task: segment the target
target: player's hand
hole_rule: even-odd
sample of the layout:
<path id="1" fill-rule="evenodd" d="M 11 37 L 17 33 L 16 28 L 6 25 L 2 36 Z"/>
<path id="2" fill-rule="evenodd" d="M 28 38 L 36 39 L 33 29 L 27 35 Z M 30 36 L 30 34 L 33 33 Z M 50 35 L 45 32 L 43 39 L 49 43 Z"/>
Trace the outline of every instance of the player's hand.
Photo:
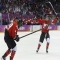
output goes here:
<path id="1" fill-rule="evenodd" d="M 13 40 L 16 40 L 18 42 L 20 38 L 19 39 L 19 35 L 16 35 L 16 38 Z"/>

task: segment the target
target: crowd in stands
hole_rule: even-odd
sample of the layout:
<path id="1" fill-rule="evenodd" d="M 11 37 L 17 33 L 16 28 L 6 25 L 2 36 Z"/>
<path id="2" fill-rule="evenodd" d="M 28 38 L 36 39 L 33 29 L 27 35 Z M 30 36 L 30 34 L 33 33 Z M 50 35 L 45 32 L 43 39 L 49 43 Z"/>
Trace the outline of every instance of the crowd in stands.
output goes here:
<path id="1" fill-rule="evenodd" d="M 12 18 L 17 16 L 18 18 L 23 20 L 24 24 L 40 24 L 37 22 L 37 20 L 36 20 L 36 16 L 37 18 L 43 19 L 45 14 L 53 14 L 53 12 L 52 12 L 51 8 L 49 6 L 47 7 L 47 5 L 43 3 L 47 1 L 49 1 L 49 0 L 0 0 L 0 26 L 2 24 L 2 25 L 5 25 L 8 24 L 11 19 Z M 56 7 L 59 6 L 60 3 L 58 5 L 58 2 L 56 0 L 50 0 L 54 7 L 55 8 L 56 5 Z M 5 13 L 5 16 L 8 16 L 6 18 L 2 17 L 2 14 L 4 16 Z M 10 17 L 10 16 L 12 16 Z M 53 2 L 52 1 L 53 1 Z M 55 3 L 55 4 L 54 4 Z M 59 9 L 58 9 L 59 10 Z M 59 11 L 58 12 L 59 12 Z M 28 23 L 27 23 L 28 22 Z"/>

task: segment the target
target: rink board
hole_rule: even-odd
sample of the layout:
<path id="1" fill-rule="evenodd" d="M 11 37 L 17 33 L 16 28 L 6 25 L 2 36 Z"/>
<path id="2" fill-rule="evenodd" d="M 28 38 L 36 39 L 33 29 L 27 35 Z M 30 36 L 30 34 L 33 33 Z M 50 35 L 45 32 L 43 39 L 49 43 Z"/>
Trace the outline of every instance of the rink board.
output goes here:
<path id="1" fill-rule="evenodd" d="M 17 30 L 22 32 L 27 31 L 35 31 L 43 28 L 42 27 L 41 25 L 24 25 L 22 26 Z M 51 30 L 60 30 L 60 25 L 53 25 L 53 24 L 49 26 L 48 29 Z M 6 25 L 0 25 L 0 32 L 4 32 L 5 26 Z"/>

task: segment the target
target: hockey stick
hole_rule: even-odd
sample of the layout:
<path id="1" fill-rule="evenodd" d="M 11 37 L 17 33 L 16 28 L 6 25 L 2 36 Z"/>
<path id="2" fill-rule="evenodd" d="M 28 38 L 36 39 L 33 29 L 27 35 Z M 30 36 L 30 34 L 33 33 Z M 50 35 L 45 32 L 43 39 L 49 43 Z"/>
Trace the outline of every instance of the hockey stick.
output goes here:
<path id="1" fill-rule="evenodd" d="M 49 1 L 45 3 L 49 3 L 51 6 L 56 16 L 57 14 L 51 2 Z"/>
<path id="2" fill-rule="evenodd" d="M 37 30 L 28 34 L 25 35 L 21 37 L 19 37 L 20 39 L 30 35 L 37 32 L 41 30 L 40 28 L 39 30 Z"/>

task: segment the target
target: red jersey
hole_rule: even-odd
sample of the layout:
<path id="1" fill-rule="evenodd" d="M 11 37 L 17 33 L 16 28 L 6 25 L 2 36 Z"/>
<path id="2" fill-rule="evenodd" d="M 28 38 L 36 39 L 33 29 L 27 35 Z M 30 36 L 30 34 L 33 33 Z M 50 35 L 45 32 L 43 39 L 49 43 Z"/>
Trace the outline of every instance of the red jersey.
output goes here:
<path id="1" fill-rule="evenodd" d="M 45 21 L 47 20 L 38 20 L 39 23 L 42 24 L 42 32 L 44 32 L 45 33 L 49 31 L 49 29 L 48 28 L 51 23 L 56 23 L 56 20 L 55 20 L 51 22 L 51 20 Z"/>
<path id="2" fill-rule="evenodd" d="M 7 25 L 6 29 L 7 29 L 10 36 L 14 39 L 16 37 L 18 29 L 18 25 L 15 21 L 11 23 L 12 24 Z"/>

